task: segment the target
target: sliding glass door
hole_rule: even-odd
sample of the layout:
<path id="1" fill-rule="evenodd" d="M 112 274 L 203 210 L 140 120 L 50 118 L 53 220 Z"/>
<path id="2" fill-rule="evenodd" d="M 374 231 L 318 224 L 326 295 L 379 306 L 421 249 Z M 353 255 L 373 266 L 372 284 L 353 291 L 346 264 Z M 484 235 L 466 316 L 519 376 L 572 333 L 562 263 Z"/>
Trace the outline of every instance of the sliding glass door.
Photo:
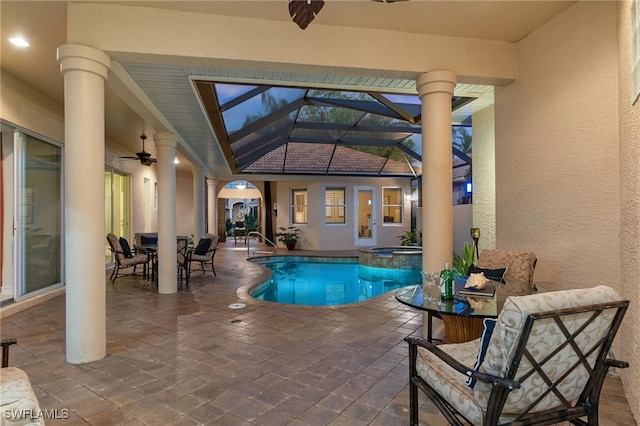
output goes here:
<path id="1" fill-rule="evenodd" d="M 16 298 L 35 293 L 62 282 L 62 202 L 63 198 L 62 183 L 62 147 L 17 130 L 14 134 L 15 173 L 16 185 L 14 204 L 15 208 L 16 246 Z"/>

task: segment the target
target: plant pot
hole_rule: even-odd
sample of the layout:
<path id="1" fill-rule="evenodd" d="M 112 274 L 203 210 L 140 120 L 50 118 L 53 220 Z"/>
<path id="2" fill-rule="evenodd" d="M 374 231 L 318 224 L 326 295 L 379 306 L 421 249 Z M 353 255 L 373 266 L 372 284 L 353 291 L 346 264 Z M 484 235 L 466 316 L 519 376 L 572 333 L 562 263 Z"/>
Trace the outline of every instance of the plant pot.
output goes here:
<path id="1" fill-rule="evenodd" d="M 294 250 L 295 248 L 296 243 L 295 242 L 293 243 L 285 243 L 286 246 L 288 250 Z"/>

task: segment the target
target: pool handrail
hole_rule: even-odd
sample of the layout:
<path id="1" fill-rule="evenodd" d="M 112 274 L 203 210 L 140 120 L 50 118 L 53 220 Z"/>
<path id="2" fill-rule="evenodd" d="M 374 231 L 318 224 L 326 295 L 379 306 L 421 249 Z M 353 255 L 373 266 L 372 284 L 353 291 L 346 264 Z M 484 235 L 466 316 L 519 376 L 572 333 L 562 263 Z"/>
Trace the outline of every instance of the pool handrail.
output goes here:
<path id="1" fill-rule="evenodd" d="M 277 251 L 277 245 L 261 233 L 258 231 L 250 231 L 247 235 L 246 239 L 247 243 L 247 253 L 248 257 L 252 257 L 250 256 L 257 254 L 255 253 L 268 254 L 275 254 Z M 273 246 L 273 251 L 259 251 L 257 250 L 252 253 L 250 253 L 250 238 L 248 238 L 252 235 L 257 235 L 261 237 L 272 246 Z"/>

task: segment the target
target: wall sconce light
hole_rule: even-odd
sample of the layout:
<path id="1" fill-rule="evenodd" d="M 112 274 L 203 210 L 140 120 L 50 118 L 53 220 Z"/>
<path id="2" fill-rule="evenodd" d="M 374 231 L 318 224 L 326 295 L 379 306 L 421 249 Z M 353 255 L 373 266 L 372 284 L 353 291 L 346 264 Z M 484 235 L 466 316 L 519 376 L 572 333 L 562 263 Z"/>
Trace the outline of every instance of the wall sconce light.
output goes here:
<path id="1" fill-rule="evenodd" d="M 410 202 L 412 199 L 412 198 L 411 194 L 408 193 L 404 195 L 404 198 L 406 202 Z"/>
<path id="2" fill-rule="evenodd" d="M 275 201 L 273 204 L 273 208 L 275 216 L 277 217 L 277 204 Z"/>
<path id="3" fill-rule="evenodd" d="M 176 156 L 174 160 L 174 164 L 179 164 L 180 162 L 177 156 Z"/>

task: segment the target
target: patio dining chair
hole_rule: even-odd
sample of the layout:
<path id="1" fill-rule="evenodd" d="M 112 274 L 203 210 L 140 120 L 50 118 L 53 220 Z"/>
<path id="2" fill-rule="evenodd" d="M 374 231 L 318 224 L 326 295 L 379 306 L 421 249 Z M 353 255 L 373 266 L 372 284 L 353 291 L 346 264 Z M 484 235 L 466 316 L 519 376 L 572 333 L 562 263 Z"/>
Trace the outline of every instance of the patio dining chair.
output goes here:
<path id="1" fill-rule="evenodd" d="M 186 283 L 189 284 L 189 279 L 193 270 L 194 264 L 198 264 L 195 266 L 205 274 L 205 264 L 211 264 L 212 273 L 215 277 L 216 275 L 214 263 L 214 258 L 218 248 L 218 236 L 211 234 L 206 234 L 204 238 L 200 239 L 198 245 L 192 250 L 188 251 L 186 261 L 185 272 L 186 270 Z"/>
<path id="2" fill-rule="evenodd" d="M 537 259 L 536 254 L 531 252 L 495 249 L 484 249 L 480 255 L 475 266 L 479 268 L 498 270 L 496 269 L 505 269 L 503 276 L 507 284 L 511 280 L 522 282 L 528 282 L 531 287 L 533 287 L 533 277 Z"/>
<path id="3" fill-rule="evenodd" d="M 234 244 L 238 243 L 237 242 L 238 237 L 239 238 L 246 243 L 247 236 L 248 232 L 244 221 L 236 221 L 234 228 L 234 234 L 233 232 L 234 240 Z"/>
<path id="4" fill-rule="evenodd" d="M 541 293 L 527 296 L 510 296 L 497 320 L 485 319 L 485 331 L 482 337 L 468 343 L 434 345 L 422 339 L 410 337 L 405 339 L 409 344 L 410 425 L 418 425 L 418 389 L 422 390 L 452 425 L 545 425 L 568 421 L 573 424 L 598 425 L 598 407 L 601 388 L 609 367 L 626 368 L 628 363 L 610 358 L 610 348 L 629 303 L 610 287 L 600 286 L 594 288 Z"/>
<path id="5" fill-rule="evenodd" d="M 138 253 L 132 252 L 126 239 L 122 238 L 119 239 L 115 234 L 109 233 L 106 238 L 109 244 L 110 248 L 114 255 L 114 259 L 115 265 L 112 273 L 109 279 L 113 282 L 119 277 L 126 275 L 137 275 L 136 271 L 137 265 L 142 265 L 143 268 L 142 275 L 146 276 L 148 272 L 148 265 L 150 261 L 150 256 L 146 253 Z M 122 270 L 132 268 L 132 273 L 123 273 Z"/>

